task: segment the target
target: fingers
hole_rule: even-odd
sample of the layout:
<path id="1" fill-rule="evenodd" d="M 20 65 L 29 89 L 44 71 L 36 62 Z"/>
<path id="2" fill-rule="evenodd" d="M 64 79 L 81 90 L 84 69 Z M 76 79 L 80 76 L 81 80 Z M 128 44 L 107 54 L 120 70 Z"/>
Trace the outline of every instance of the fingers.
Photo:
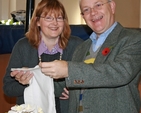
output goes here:
<path id="1" fill-rule="evenodd" d="M 62 100 L 69 99 L 69 96 L 67 94 L 63 93 L 62 94 L 61 98 L 60 96 L 59 99 L 64 99 Z"/>
<path id="2" fill-rule="evenodd" d="M 67 88 L 64 88 L 65 93 L 69 95 L 69 92 Z"/>
<path id="3" fill-rule="evenodd" d="M 52 62 L 40 62 L 39 65 L 41 68 L 50 68 L 54 66 L 54 63 Z"/>
<path id="4" fill-rule="evenodd" d="M 65 88 L 64 87 L 64 92 L 63 92 L 61 97 L 58 98 L 65 100 L 63 99 L 69 99 L 69 91 Z"/>
<path id="5" fill-rule="evenodd" d="M 16 80 L 20 83 L 24 85 L 29 84 L 30 79 L 33 77 L 33 73 L 30 73 L 30 71 L 14 71 L 10 73 L 12 74 L 11 75 L 13 78 L 14 76 Z"/>
<path id="6" fill-rule="evenodd" d="M 52 78 L 54 78 L 55 75 L 55 71 L 53 67 L 54 67 L 54 63 L 52 62 L 40 62 L 39 65 L 41 69 L 41 72 L 48 76 Z"/>
<path id="7" fill-rule="evenodd" d="M 20 72 L 17 70 L 13 71 L 11 73 L 12 78 L 13 77 L 14 77 Z"/>
<path id="8" fill-rule="evenodd" d="M 40 62 L 39 65 L 41 69 L 42 73 L 44 73 L 44 74 L 53 78 L 56 79 L 68 77 L 68 63 L 66 61 L 60 60 L 62 61 L 58 60 L 56 60 L 52 62 Z"/>

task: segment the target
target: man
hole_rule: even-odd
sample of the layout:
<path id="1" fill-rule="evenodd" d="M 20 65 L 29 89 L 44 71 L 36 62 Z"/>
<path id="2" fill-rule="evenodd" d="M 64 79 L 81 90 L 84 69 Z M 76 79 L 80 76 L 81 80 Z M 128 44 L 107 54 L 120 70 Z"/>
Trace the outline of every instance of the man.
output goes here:
<path id="1" fill-rule="evenodd" d="M 86 22 L 89 27 L 94 31 L 91 35 L 90 38 L 78 47 L 73 56 L 73 61 L 71 62 L 61 61 L 57 60 L 49 63 L 40 63 L 41 68 L 43 73 L 54 78 L 66 78 L 66 84 L 69 89 L 69 113 L 139 113 L 141 105 L 141 103 L 138 88 L 139 79 L 141 74 L 141 33 L 137 31 L 126 29 L 119 23 L 115 21 L 115 9 L 116 5 L 113 0 L 80 0 L 80 7 L 82 16 Z"/>

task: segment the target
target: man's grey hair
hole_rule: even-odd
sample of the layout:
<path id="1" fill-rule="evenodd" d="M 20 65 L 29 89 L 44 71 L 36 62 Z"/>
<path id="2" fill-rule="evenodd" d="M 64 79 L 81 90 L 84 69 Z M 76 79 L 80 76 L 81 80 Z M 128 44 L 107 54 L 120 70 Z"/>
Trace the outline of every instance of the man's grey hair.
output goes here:
<path id="1" fill-rule="evenodd" d="M 81 1 L 82 0 L 79 0 L 79 5 Z M 108 0 L 110 2 L 113 0 Z"/>
<path id="2" fill-rule="evenodd" d="M 81 0 L 79 0 L 79 7 L 80 5 Z M 108 2 L 111 2 L 113 0 L 108 0 Z"/>

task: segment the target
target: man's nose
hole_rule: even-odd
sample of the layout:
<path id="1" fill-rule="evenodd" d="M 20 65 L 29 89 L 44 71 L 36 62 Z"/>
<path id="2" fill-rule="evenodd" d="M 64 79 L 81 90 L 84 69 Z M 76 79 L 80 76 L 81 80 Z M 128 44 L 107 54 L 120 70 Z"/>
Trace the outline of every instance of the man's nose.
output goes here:
<path id="1" fill-rule="evenodd" d="M 96 14 L 97 13 L 97 9 L 96 11 L 95 7 L 94 7 L 90 9 L 90 13 L 92 14 Z"/>

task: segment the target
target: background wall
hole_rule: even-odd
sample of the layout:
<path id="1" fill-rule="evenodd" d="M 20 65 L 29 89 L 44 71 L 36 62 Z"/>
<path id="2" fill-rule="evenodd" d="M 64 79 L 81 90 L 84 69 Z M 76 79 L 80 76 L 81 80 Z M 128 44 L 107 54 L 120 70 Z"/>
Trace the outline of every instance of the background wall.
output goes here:
<path id="1" fill-rule="evenodd" d="M 118 21 L 123 25 L 127 27 L 139 27 L 140 25 L 140 20 L 141 22 L 140 15 L 140 5 L 141 7 L 140 2 L 140 0 L 134 0 L 136 1 L 132 0 L 115 0 L 116 4 L 116 20 Z"/>
<path id="2" fill-rule="evenodd" d="M 141 16 L 141 0 L 115 0 L 117 6 L 116 9 L 116 20 L 120 22 L 123 26 L 128 27 L 141 27 L 141 19 L 140 14 Z M 0 20 L 5 19 L 11 18 L 10 13 L 11 12 L 17 10 L 24 9 L 25 11 L 26 7 L 26 0 L 0 0 Z M 85 23 L 81 17 L 78 2 L 78 0 L 60 0 L 64 5 L 66 9 L 68 16 L 70 25 L 71 24 L 83 24 Z M 35 6 L 39 1 L 41 0 L 35 0 Z"/>
<path id="3" fill-rule="evenodd" d="M 9 0 L 0 0 L 0 19 L 7 19 L 8 18 L 9 10 Z"/>
<path id="4" fill-rule="evenodd" d="M 78 0 L 60 0 L 63 4 L 65 8 L 68 15 L 70 25 L 71 24 L 81 24 L 82 23 L 83 24 L 84 23 L 82 18 L 81 17 L 80 13 L 79 4 Z"/>

